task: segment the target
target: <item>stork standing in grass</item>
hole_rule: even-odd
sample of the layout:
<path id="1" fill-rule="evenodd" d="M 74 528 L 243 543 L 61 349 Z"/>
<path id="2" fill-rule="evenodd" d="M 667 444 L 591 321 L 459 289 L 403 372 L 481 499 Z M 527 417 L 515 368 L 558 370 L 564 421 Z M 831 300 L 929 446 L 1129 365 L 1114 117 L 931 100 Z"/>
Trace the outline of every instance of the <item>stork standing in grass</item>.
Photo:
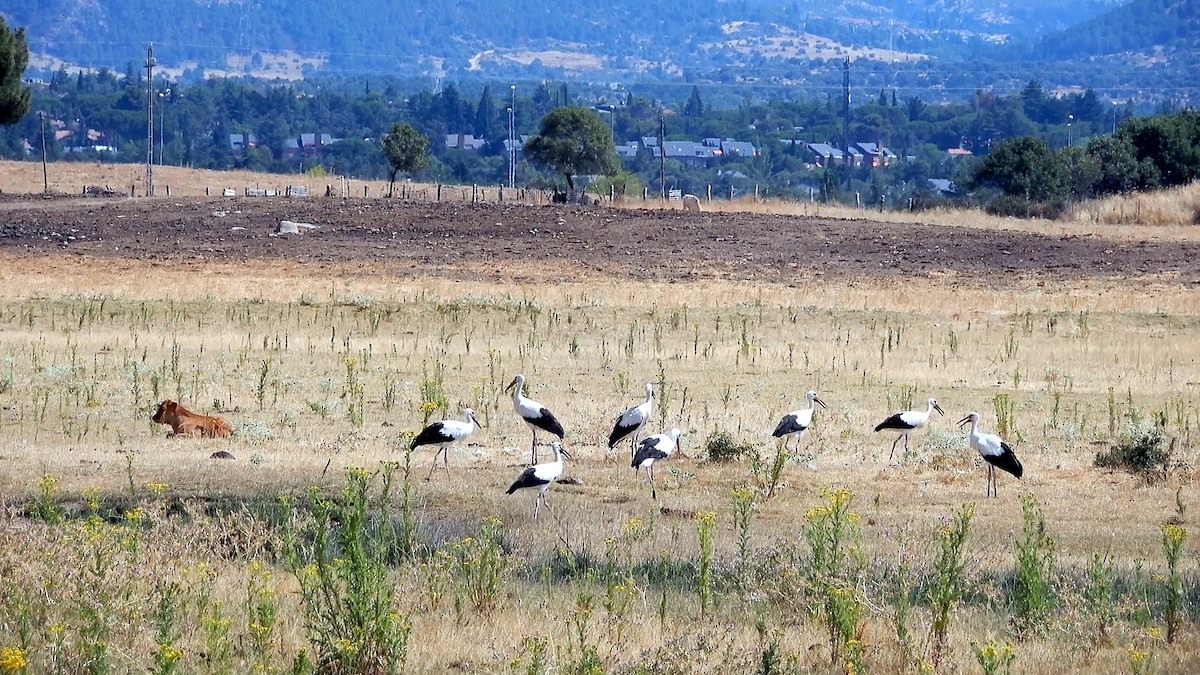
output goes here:
<path id="1" fill-rule="evenodd" d="M 564 436 L 564 429 L 548 408 L 540 403 L 524 396 L 523 391 L 525 376 L 518 373 L 504 391 L 513 390 L 513 402 L 515 411 L 530 428 L 534 434 L 531 446 L 531 464 L 537 464 L 537 431 L 542 430 L 555 436 L 561 441 Z"/>
<path id="2" fill-rule="evenodd" d="M 646 468 L 652 491 L 652 498 L 656 500 L 656 488 L 653 475 L 653 466 L 656 461 L 666 459 L 672 455 L 679 447 L 679 439 L 682 432 L 677 428 L 672 428 L 668 433 L 651 435 L 641 441 L 633 458 L 631 465 L 635 470 L 635 478 L 640 468 Z"/>
<path id="3" fill-rule="evenodd" d="M 986 496 L 998 496 L 996 485 L 995 469 L 999 468 L 1013 475 L 1019 480 L 1023 474 L 1023 467 L 1010 446 L 997 435 L 985 433 L 978 428 L 979 412 L 971 412 L 958 423 L 960 428 L 969 422 L 971 426 L 969 434 L 970 445 L 976 450 L 988 465 L 988 482 Z"/>
<path id="4" fill-rule="evenodd" d="M 631 438 L 631 458 L 636 451 L 638 439 L 642 430 L 653 414 L 654 396 L 654 383 L 646 383 L 645 388 L 647 400 L 626 410 L 617 418 L 609 439 L 608 447 L 611 451 L 615 446 L 627 438 Z"/>
<path id="5" fill-rule="evenodd" d="M 885 431 L 883 430 L 898 432 L 899 436 L 894 440 L 889 457 L 889 463 L 894 455 L 896 445 L 903 437 L 905 452 L 908 451 L 908 437 L 911 432 L 926 425 L 932 412 L 936 410 L 939 414 L 945 415 L 935 398 L 929 398 L 927 410 L 914 410 L 893 414 L 875 427 L 874 432 Z"/>
<path id="6" fill-rule="evenodd" d="M 444 468 L 448 469 L 448 447 L 458 441 L 463 440 L 471 435 L 479 425 L 471 408 L 463 408 L 463 420 L 445 420 L 433 423 L 425 427 L 413 440 L 410 445 L 410 451 L 425 445 L 436 445 L 432 464 L 426 480 L 430 480 L 437 465 L 437 458 L 439 453 L 443 456 Z"/>
<path id="7" fill-rule="evenodd" d="M 535 500 L 534 518 L 538 518 L 539 508 L 544 503 L 549 510 L 549 505 L 545 495 L 551 484 L 560 477 L 564 469 L 563 457 L 571 457 L 558 441 L 552 441 L 551 446 L 554 453 L 554 461 L 530 466 L 517 478 L 507 490 L 505 494 L 511 494 L 520 489 L 537 487 L 539 491 L 538 496 Z"/>
<path id="8" fill-rule="evenodd" d="M 782 437 L 785 451 L 789 439 L 795 438 L 797 448 L 811 424 L 815 408 L 815 404 L 819 404 L 823 409 L 828 407 L 815 391 L 808 391 L 807 396 L 809 404 L 807 408 L 793 411 L 785 415 L 778 424 L 772 435 L 777 438 Z"/>

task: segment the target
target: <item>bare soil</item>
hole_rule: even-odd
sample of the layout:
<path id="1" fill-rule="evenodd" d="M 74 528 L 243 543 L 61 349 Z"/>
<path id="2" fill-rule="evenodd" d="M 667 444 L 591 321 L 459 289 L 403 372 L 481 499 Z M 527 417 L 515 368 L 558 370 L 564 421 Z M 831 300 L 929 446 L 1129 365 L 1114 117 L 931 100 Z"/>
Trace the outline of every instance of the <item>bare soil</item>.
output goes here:
<path id="1" fill-rule="evenodd" d="M 196 262 L 289 261 L 299 263 L 367 265 L 397 276 L 429 275 L 478 280 L 528 280 L 596 276 L 663 280 L 735 279 L 790 284 L 817 276 L 829 278 L 950 276 L 961 280 L 1000 285 L 1011 280 L 1148 279 L 1174 284 L 1200 284 L 1200 242 L 1116 239 L 1093 236 L 1032 234 L 1024 232 L 781 215 L 622 209 L 591 207 L 442 203 L 374 199 L 284 198 L 94 198 L 3 195 L 0 199 L 0 253 L 42 255 L 60 253 L 97 258 Z M 284 219 L 317 226 L 301 235 L 275 235 L 276 226 Z"/>

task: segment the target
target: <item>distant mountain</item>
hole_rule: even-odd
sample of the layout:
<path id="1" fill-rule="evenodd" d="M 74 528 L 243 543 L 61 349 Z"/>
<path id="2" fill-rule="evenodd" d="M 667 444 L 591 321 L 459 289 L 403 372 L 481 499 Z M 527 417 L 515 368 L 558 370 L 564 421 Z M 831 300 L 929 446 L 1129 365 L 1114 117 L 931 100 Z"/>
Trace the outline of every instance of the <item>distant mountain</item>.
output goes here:
<path id="1" fill-rule="evenodd" d="M 1088 66 L 1107 45 L 1129 45 L 1122 50 L 1150 54 L 1163 46 L 1195 44 L 1197 3 L 1190 0 L 1137 0 L 1123 7 L 1118 0 L 855 0 L 831 3 L 818 0 L 602 0 L 565 6 L 556 0 L 462 0 L 452 3 L 283 0 L 161 0 L 151 3 L 130 0 L 6 0 L 2 13 L 10 25 L 27 27 L 33 66 L 43 73 L 61 68 L 141 69 L 150 42 L 162 72 L 178 78 L 225 74 L 288 78 L 396 75 L 457 79 L 585 79 L 590 81 L 710 82 L 750 86 L 839 88 L 842 60 L 854 59 L 858 84 L 904 90 L 939 89 L 963 97 L 981 88 L 1013 89 L 1028 79 L 1030 68 L 1005 68 L 1004 61 L 1028 61 L 1030 53 L 1054 62 L 1061 81 L 1046 81 L 1053 87 L 1089 86 Z M 1167 24 L 1145 17 L 1173 17 Z M 1021 45 L 1021 51 L 1004 51 L 1006 45 Z M 1080 72 L 1062 62 L 1082 63 Z"/>
<path id="2" fill-rule="evenodd" d="M 1151 60 L 1161 60 L 1165 55 L 1185 56 L 1200 49 L 1200 3 L 1193 0 L 1133 0 L 1132 2 L 1066 30 L 1055 31 L 1039 40 L 1037 52 L 1044 59 L 1085 58 L 1126 54 L 1143 56 Z"/>

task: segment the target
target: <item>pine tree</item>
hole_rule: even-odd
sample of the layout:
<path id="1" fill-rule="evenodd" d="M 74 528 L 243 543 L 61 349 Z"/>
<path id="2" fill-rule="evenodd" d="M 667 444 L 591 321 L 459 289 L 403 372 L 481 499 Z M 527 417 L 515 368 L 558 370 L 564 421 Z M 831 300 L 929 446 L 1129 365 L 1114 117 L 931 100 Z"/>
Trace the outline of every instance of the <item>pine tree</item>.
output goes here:
<path id="1" fill-rule="evenodd" d="M 23 83 L 22 77 L 27 66 L 29 54 L 24 27 L 11 32 L 4 19 L 0 16 L 0 125 L 12 125 L 19 121 L 29 110 L 32 92 L 31 88 Z"/>

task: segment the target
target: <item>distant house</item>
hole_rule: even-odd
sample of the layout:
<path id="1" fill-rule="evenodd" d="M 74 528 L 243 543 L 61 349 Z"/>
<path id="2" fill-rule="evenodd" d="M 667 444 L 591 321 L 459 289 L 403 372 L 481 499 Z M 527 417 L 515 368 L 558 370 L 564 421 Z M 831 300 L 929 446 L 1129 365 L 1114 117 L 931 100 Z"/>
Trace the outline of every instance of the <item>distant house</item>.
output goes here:
<path id="1" fill-rule="evenodd" d="M 445 138 L 445 144 L 448 149 L 455 149 L 476 152 L 483 148 L 487 142 L 485 138 L 477 138 L 471 134 L 460 133 L 456 134 L 448 134 Z"/>
<path id="2" fill-rule="evenodd" d="M 702 143 L 691 141 L 663 141 L 663 152 L 665 157 L 677 160 L 685 164 L 699 166 L 705 166 L 709 160 L 720 155 L 720 149 L 709 147 Z"/>
<path id="3" fill-rule="evenodd" d="M 948 156 L 952 159 L 956 159 L 973 155 L 972 151 L 961 147 L 950 148 L 946 151 Z"/>
<path id="4" fill-rule="evenodd" d="M 852 145 L 844 151 L 844 162 L 850 166 L 856 167 L 863 166 L 865 157 L 863 152 L 856 147 Z"/>
<path id="5" fill-rule="evenodd" d="M 240 154 L 251 148 L 256 148 L 258 144 L 256 136 L 252 133 L 238 133 L 229 135 L 230 150 L 235 154 Z"/>
<path id="6" fill-rule="evenodd" d="M 635 159 L 640 149 L 638 142 L 634 141 L 631 141 L 615 146 L 615 152 L 619 159 L 624 160 L 631 160 Z"/>
<path id="7" fill-rule="evenodd" d="M 826 143 L 810 143 L 805 146 L 809 152 L 813 159 L 813 163 L 819 166 L 826 167 L 842 164 L 844 156 L 841 150 Z"/>
<path id="8" fill-rule="evenodd" d="M 324 148 L 342 140 L 323 133 L 301 133 L 298 137 L 286 139 L 283 146 L 282 155 L 286 160 L 301 155 L 308 157 L 319 155 Z"/>
<path id="9" fill-rule="evenodd" d="M 738 141 L 731 139 L 722 139 L 719 146 L 726 157 L 754 157 L 758 155 L 758 151 L 752 143 L 748 142 Z"/>
<path id="10" fill-rule="evenodd" d="M 897 156 L 885 147 L 874 143 L 864 142 L 854 144 L 861 151 L 871 167 L 884 167 L 889 166 L 896 160 Z"/>
<path id="11" fill-rule="evenodd" d="M 642 146 L 649 148 L 656 149 L 658 146 L 658 140 L 657 136 L 645 136 L 640 138 Z"/>

